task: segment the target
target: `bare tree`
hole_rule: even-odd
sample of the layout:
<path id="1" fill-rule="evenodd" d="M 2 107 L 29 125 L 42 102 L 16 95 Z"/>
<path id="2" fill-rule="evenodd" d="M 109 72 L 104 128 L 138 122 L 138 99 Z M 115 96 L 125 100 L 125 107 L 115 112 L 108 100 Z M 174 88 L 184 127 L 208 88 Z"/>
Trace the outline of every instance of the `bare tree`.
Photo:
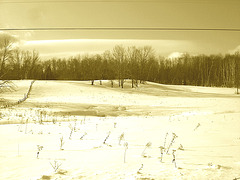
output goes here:
<path id="1" fill-rule="evenodd" d="M 118 45 L 113 48 L 113 55 L 114 59 L 116 62 L 117 69 L 116 69 L 117 71 L 119 83 L 119 87 L 122 87 L 123 88 L 125 76 L 126 66 L 125 48 L 122 46 Z"/>
<path id="2" fill-rule="evenodd" d="M 12 55 L 10 59 L 10 65 L 12 66 L 13 70 L 12 74 L 14 75 L 12 76 L 16 75 L 14 76 L 20 79 L 24 78 L 23 77 L 22 72 L 22 70 L 24 59 L 24 52 L 22 51 L 18 48 L 17 48 L 12 51 Z"/>
<path id="3" fill-rule="evenodd" d="M 235 63 L 234 61 L 235 67 L 235 85 L 237 89 L 237 92 L 235 93 L 239 94 L 239 84 L 240 72 L 239 74 L 240 69 L 239 64 L 240 64 L 239 60 L 240 62 L 240 52 L 236 52 L 235 55 L 235 60 L 234 58 Z"/>
<path id="4" fill-rule="evenodd" d="M 0 78 L 2 78 L 7 72 L 5 70 L 6 63 L 9 59 L 11 55 L 11 52 L 13 48 L 13 44 L 18 40 L 15 37 L 9 34 L 5 33 L 0 33 Z"/>
<path id="5" fill-rule="evenodd" d="M 102 54 L 103 62 L 102 60 L 103 64 L 102 67 L 104 68 L 101 70 L 105 72 L 104 77 L 105 79 L 109 79 L 111 83 L 111 85 L 112 89 L 114 85 L 114 81 L 113 81 L 116 77 L 116 69 L 114 65 L 117 64 L 114 61 L 114 59 L 112 53 L 110 51 L 106 51 Z"/>
<path id="6" fill-rule="evenodd" d="M 138 61 L 139 51 L 135 46 L 131 46 L 133 47 L 128 47 L 127 50 L 127 56 L 129 67 L 128 66 L 129 70 L 129 74 L 132 82 L 132 88 L 134 88 L 134 86 L 138 86 L 139 74 L 139 65 Z"/>
<path id="7" fill-rule="evenodd" d="M 147 64 L 150 58 L 152 58 L 154 55 L 154 51 L 152 47 L 150 46 L 145 46 L 141 48 L 139 48 L 139 62 L 140 70 L 139 68 L 140 74 L 140 83 L 144 83 L 146 79 L 147 75 L 147 71 L 148 69 Z"/>
<path id="8" fill-rule="evenodd" d="M 34 51 L 30 52 L 31 51 L 25 51 L 24 54 L 24 67 L 25 71 L 24 74 L 24 78 L 28 79 L 31 78 L 29 79 L 34 79 L 34 78 L 36 71 L 35 72 L 37 64 L 40 59 L 39 56 L 38 52 Z"/>

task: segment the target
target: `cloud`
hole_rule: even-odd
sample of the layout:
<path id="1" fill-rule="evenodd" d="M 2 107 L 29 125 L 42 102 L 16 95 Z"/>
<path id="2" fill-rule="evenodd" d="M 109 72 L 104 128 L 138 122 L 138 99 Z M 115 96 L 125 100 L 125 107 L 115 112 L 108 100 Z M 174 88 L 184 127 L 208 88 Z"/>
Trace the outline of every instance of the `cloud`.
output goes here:
<path id="1" fill-rule="evenodd" d="M 183 56 L 185 53 L 178 52 L 174 52 L 170 54 L 169 54 L 167 58 L 170 59 L 175 59 Z"/>
<path id="2" fill-rule="evenodd" d="M 238 45 L 235 49 L 227 51 L 229 52 L 227 53 L 233 54 L 237 52 L 240 52 L 240 45 Z"/>
<path id="3" fill-rule="evenodd" d="M 68 51 L 66 52 L 62 52 L 52 53 L 48 53 L 40 54 L 40 57 L 44 60 L 50 59 L 53 58 L 64 58 L 75 57 L 79 55 L 91 55 L 100 54 L 103 52 L 101 51 L 97 51 L 87 52 L 79 51 L 78 53 L 74 51 L 72 52 Z"/>
<path id="4" fill-rule="evenodd" d="M 146 46 L 152 46 L 154 50 L 155 48 L 156 54 L 160 54 L 166 56 L 173 52 L 184 52 L 191 47 L 193 47 L 192 43 L 188 41 L 172 40 L 147 40 L 125 39 L 61 39 L 57 40 L 44 40 L 26 41 L 22 41 L 21 48 L 27 50 L 38 50 L 40 55 L 50 57 L 51 55 L 60 57 L 64 54 L 71 54 L 71 57 L 74 53 L 77 54 L 82 54 L 86 53 L 90 54 L 95 53 L 102 53 L 107 50 L 111 50 L 117 45 L 122 45 L 126 47 L 133 46 L 139 47 Z"/>

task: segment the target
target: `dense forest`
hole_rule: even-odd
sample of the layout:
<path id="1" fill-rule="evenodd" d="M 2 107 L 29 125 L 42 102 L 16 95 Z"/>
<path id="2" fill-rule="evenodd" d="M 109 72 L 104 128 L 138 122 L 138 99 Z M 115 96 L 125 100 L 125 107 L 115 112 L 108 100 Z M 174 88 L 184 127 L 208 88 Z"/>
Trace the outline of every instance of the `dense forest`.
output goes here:
<path id="1" fill-rule="evenodd" d="M 37 51 L 25 51 L 13 46 L 14 40 L 9 36 L 2 36 L 0 39 L 0 79 L 15 79 L 60 80 L 91 80 L 93 85 L 95 80 L 112 80 L 119 79 L 119 87 L 124 87 L 124 83 L 126 79 L 132 79 L 132 87 L 136 87 L 141 83 L 148 81 L 167 84 L 178 84 L 204 86 L 231 87 L 238 87 L 240 75 L 240 53 L 220 55 L 199 55 L 195 56 L 186 54 L 178 58 L 172 59 L 166 58 L 156 55 L 153 48 L 149 46 L 139 47 L 132 46 L 130 47 L 126 47 L 119 45 L 115 46 L 112 50 L 108 50 L 101 54 L 78 56 L 66 58 L 54 58 L 42 61 Z"/>

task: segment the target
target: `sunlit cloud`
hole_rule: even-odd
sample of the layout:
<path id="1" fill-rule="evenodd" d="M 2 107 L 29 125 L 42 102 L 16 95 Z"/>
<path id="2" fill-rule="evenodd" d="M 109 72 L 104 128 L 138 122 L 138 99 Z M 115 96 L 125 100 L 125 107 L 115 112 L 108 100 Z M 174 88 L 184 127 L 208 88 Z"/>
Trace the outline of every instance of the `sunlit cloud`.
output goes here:
<path id="1" fill-rule="evenodd" d="M 39 55 L 44 59 L 59 58 L 64 58 L 75 57 L 79 55 L 81 56 L 88 55 L 92 55 L 99 54 L 103 53 L 100 51 L 84 52 L 77 52 L 79 53 L 73 52 L 68 51 L 66 52 L 50 53 L 46 53 Z"/>
<path id="2" fill-rule="evenodd" d="M 240 52 L 240 45 L 238 45 L 235 49 L 229 50 L 228 53 L 233 54 L 237 52 Z"/>
<path id="3" fill-rule="evenodd" d="M 85 54 L 102 53 L 107 50 L 111 50 L 117 45 L 121 45 L 125 47 L 134 46 L 139 47 L 148 46 L 152 46 L 156 53 L 161 55 L 166 56 L 173 52 L 184 52 L 191 47 L 194 48 L 194 45 L 190 41 L 174 40 L 147 40 L 125 39 L 60 39 L 58 40 L 44 40 L 22 41 L 21 44 L 21 48 L 25 50 L 37 50 L 42 57 L 58 57 L 67 56 L 68 53 L 70 57 L 71 56 L 79 54 Z"/>
<path id="4" fill-rule="evenodd" d="M 184 54 L 185 53 L 178 52 L 174 52 L 172 53 L 166 58 L 171 59 L 175 59 L 183 56 Z"/>

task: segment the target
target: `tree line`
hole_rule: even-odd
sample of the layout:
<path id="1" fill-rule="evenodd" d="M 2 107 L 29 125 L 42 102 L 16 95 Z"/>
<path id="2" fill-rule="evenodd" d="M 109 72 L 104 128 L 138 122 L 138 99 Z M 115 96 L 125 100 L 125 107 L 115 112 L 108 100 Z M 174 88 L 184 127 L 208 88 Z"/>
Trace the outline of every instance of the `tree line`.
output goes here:
<path id="1" fill-rule="evenodd" d="M 5 39 L 1 36 L 0 41 L 0 79 L 25 79 L 48 80 L 91 80 L 92 84 L 94 84 L 94 80 L 118 80 L 119 86 L 123 88 L 126 79 L 131 79 L 132 83 L 132 87 L 136 87 L 141 83 L 148 81 L 166 84 L 178 84 L 202 86 L 231 87 L 238 87 L 240 75 L 239 69 L 240 65 L 240 56 L 239 52 L 232 54 L 199 55 L 195 56 L 187 54 L 177 58 L 171 59 L 157 56 L 154 50 L 151 46 L 137 47 L 136 46 L 126 47 L 117 44 L 112 50 L 108 50 L 101 54 L 76 56 L 67 58 L 53 58 L 42 61 L 37 51 L 27 51 L 12 47 L 14 40 L 6 36 Z"/>

